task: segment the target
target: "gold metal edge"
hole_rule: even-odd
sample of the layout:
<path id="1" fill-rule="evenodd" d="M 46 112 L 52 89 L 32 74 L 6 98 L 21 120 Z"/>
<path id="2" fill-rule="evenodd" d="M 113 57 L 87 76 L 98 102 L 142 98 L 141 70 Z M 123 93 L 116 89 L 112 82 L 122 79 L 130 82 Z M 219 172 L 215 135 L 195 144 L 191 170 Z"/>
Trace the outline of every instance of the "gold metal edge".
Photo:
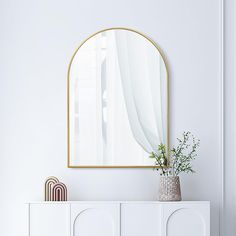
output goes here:
<path id="1" fill-rule="evenodd" d="M 160 166 L 71 166 L 70 163 L 70 126 L 69 122 L 70 116 L 70 105 L 69 107 L 70 99 L 70 71 L 73 60 L 75 56 L 78 51 L 83 45 L 86 42 L 91 38 L 96 35 L 105 31 L 120 29 L 121 30 L 125 30 L 133 32 L 138 34 L 142 36 L 152 43 L 155 48 L 157 49 L 161 56 L 164 62 L 166 68 L 167 78 L 167 113 L 166 122 L 167 126 L 166 129 L 167 131 L 166 144 L 168 163 L 167 167 L 168 167 L 170 163 L 169 146 L 169 131 L 170 133 L 169 126 L 169 117 L 170 113 L 169 108 L 169 74 L 167 60 L 164 55 L 164 54 L 158 44 L 153 40 L 151 38 L 136 30 L 124 27 L 111 27 L 113 28 L 108 28 L 98 31 L 94 33 L 84 40 L 82 42 L 74 52 L 71 59 L 69 63 L 67 74 L 67 136 L 68 134 L 67 141 L 67 168 L 160 168 Z"/>
<path id="2" fill-rule="evenodd" d="M 151 168 L 156 169 L 161 167 L 159 166 L 123 166 L 121 165 L 122 166 L 117 165 L 119 166 L 108 166 L 110 165 L 105 166 L 101 166 L 97 165 L 93 166 L 94 165 L 89 166 L 87 165 L 84 165 L 80 166 L 68 166 L 68 168 L 140 168 L 142 169 L 147 168 Z"/>

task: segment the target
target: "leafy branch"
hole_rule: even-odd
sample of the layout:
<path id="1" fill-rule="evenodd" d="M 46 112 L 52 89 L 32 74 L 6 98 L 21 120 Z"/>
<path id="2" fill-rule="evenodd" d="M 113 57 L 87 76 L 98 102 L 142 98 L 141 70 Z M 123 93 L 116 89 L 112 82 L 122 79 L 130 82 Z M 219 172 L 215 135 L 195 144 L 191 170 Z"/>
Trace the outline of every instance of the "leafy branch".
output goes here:
<path id="1" fill-rule="evenodd" d="M 200 145 L 200 140 L 195 138 L 189 131 L 185 132 L 184 132 L 181 138 L 177 138 L 178 143 L 177 147 L 173 147 L 170 151 L 170 163 L 168 163 L 168 161 L 166 149 L 165 145 L 163 144 L 158 145 L 158 148 L 157 152 L 152 152 L 149 157 L 155 159 L 155 164 L 159 166 L 161 171 L 160 175 L 167 176 L 171 175 L 172 176 L 178 176 L 181 172 L 188 173 L 192 173 L 196 172 L 193 169 L 192 165 L 192 161 L 196 158 L 197 154 L 197 150 Z M 156 169 L 159 170 L 159 168 Z M 169 166 L 167 165 L 170 164 Z"/>

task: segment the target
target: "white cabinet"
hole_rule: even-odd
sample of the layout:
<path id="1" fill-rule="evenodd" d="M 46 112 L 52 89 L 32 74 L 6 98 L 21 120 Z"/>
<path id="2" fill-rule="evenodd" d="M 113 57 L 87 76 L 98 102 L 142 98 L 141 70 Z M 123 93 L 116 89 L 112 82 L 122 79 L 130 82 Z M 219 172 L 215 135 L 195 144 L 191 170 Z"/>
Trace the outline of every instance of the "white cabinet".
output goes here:
<path id="1" fill-rule="evenodd" d="M 120 236 L 120 205 L 115 203 L 108 203 L 104 204 L 94 203 L 87 203 L 83 204 L 79 203 L 72 203 L 71 206 L 71 230 L 73 236 Z"/>
<path id="2" fill-rule="evenodd" d="M 210 206 L 209 202 L 150 202 L 152 201 L 140 202 L 84 202 L 43 202 L 29 203 L 29 236 L 96 236 L 159 236 L 210 236 Z"/>
<path id="3" fill-rule="evenodd" d="M 180 236 L 178 235 L 185 236 L 210 236 L 210 205 L 207 203 L 196 202 L 193 204 L 185 204 L 181 202 L 177 204 L 163 204 L 162 209 L 163 207 L 162 214 L 162 224 L 163 236 Z"/>
<path id="4" fill-rule="evenodd" d="M 70 236 L 70 205 L 68 204 L 57 204 L 53 203 L 49 204 L 42 203 L 38 204 L 30 204 L 29 207 L 29 235 L 32 236 L 57 236 Z"/>
<path id="5" fill-rule="evenodd" d="M 124 236 L 132 236 L 130 235 L 139 236 L 159 236 L 161 232 L 161 220 L 160 222 L 161 216 L 161 204 L 151 203 L 123 203 L 125 204 L 121 204 L 121 235 Z"/>

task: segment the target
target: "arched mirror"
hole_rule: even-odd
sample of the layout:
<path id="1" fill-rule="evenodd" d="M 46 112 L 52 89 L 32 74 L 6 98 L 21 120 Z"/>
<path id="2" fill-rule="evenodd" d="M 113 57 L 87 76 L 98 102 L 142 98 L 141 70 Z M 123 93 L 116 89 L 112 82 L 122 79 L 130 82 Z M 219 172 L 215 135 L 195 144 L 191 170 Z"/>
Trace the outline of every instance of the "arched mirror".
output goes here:
<path id="1" fill-rule="evenodd" d="M 69 66 L 68 75 L 68 167 L 154 167 L 153 160 L 149 158 L 149 153 L 157 150 L 159 144 L 162 143 L 168 146 L 168 74 L 166 65 L 160 51 L 154 42 L 139 32 L 130 29 L 120 28 L 113 28 L 100 31 L 94 34 L 84 41 L 74 53 Z"/>

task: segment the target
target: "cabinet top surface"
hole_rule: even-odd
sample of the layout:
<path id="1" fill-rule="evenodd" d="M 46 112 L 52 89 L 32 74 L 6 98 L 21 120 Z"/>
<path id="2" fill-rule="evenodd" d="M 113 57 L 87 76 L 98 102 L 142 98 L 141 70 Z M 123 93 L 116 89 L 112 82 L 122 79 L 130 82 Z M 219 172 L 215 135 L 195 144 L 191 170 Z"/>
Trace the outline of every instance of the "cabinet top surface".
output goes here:
<path id="1" fill-rule="evenodd" d="M 25 203 L 29 204 L 92 204 L 90 203 L 97 204 L 117 204 L 121 203 L 126 204 L 124 203 L 135 204 L 210 204 L 210 201 L 171 201 L 167 202 L 157 201 L 32 201 L 28 202 Z"/>

